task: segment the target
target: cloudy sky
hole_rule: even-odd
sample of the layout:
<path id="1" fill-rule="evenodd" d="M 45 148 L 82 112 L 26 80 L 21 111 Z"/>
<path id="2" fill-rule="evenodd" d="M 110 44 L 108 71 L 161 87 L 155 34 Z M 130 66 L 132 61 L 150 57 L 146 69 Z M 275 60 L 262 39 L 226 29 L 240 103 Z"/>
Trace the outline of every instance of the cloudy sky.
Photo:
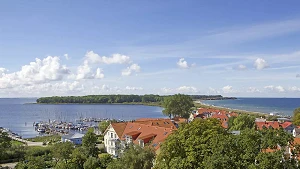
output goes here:
<path id="1" fill-rule="evenodd" d="M 20 1 L 1 1 L 0 10 L 0 97 L 33 97 L 59 95 L 114 94 L 171 94 L 175 93 L 196 94 L 221 94 L 225 96 L 260 97 L 300 97 L 300 1 L 242 1 L 238 0 L 222 1 L 133 1 L 70 1 Z"/>

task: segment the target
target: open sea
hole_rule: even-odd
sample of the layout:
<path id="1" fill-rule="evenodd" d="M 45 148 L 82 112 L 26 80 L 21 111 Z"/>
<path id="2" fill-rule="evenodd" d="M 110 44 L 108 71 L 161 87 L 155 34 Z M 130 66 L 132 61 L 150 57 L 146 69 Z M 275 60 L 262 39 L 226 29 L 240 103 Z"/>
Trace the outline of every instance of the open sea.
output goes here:
<path id="1" fill-rule="evenodd" d="M 294 110 L 295 109 L 299 107 L 300 107 L 300 98 L 239 98 L 235 100 L 214 100 L 200 101 L 206 104 L 217 106 L 243 110 L 259 112 L 264 113 L 268 113 L 275 112 L 279 113 L 283 115 L 292 115 Z"/>
<path id="2" fill-rule="evenodd" d="M 131 120 L 139 118 L 145 118 L 150 117 L 157 118 L 161 118 L 165 117 L 162 113 L 162 108 L 158 107 L 151 106 L 135 105 L 125 105 L 93 104 L 26 104 L 29 103 L 36 103 L 36 98 L 16 98 L 10 99 L 0 98 L 0 127 L 9 128 L 13 132 L 17 133 L 24 138 L 34 137 L 38 135 L 33 126 L 34 121 L 35 122 L 53 120 L 66 121 L 70 122 L 74 122 L 82 117 L 91 118 L 89 117 L 98 118 L 109 118 L 127 120 Z"/>

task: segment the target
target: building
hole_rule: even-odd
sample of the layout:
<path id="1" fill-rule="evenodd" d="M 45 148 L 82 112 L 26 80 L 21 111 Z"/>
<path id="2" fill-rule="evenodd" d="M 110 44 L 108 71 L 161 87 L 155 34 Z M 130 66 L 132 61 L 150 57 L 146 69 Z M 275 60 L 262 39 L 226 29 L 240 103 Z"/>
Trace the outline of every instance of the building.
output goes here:
<path id="1" fill-rule="evenodd" d="M 108 127 L 104 133 L 104 142 L 105 148 L 108 154 L 110 154 L 114 156 L 118 156 L 119 154 L 120 146 L 120 142 L 123 132 L 124 131 L 127 124 L 128 123 L 111 123 Z"/>
<path id="2" fill-rule="evenodd" d="M 161 144 L 173 131 L 177 129 L 175 125 L 173 124 L 171 120 L 167 119 L 139 119 L 139 120 L 131 122 L 115 123 L 111 123 L 104 133 L 104 143 L 106 151 L 110 154 L 117 157 L 122 153 L 124 149 L 127 145 L 132 144 L 140 145 L 141 147 L 150 146 L 154 148 L 156 152 L 160 149 Z"/>
<path id="3" fill-rule="evenodd" d="M 67 141 L 74 143 L 72 144 L 78 145 L 82 144 L 82 139 L 84 135 L 85 134 L 78 133 L 74 133 L 72 134 L 64 135 L 61 137 L 61 141 L 64 142 L 69 142 Z"/>

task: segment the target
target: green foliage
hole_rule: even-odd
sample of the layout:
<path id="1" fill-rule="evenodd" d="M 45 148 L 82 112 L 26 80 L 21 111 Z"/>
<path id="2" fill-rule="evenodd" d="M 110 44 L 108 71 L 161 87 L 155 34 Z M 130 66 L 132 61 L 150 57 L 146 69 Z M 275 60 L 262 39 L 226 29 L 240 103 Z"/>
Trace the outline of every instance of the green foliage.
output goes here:
<path id="1" fill-rule="evenodd" d="M 90 156 L 86 161 L 83 166 L 84 166 L 84 169 L 100 169 L 100 162 L 99 158 L 94 157 Z"/>
<path id="2" fill-rule="evenodd" d="M 101 121 L 99 124 L 99 130 L 101 131 L 102 135 L 110 124 L 110 121 Z"/>
<path id="3" fill-rule="evenodd" d="M 42 136 L 26 139 L 33 142 L 48 142 L 55 143 L 60 141 L 61 140 L 61 136 L 57 135 L 52 135 L 48 136 Z"/>
<path id="4" fill-rule="evenodd" d="M 155 152 L 151 149 L 146 147 L 144 149 L 140 147 L 135 145 L 136 146 L 131 145 L 122 155 L 120 159 L 115 160 L 107 166 L 107 169 L 125 169 L 123 168 L 130 169 L 150 169 L 153 167 L 153 163 L 155 155 Z"/>
<path id="5" fill-rule="evenodd" d="M 86 150 L 88 155 L 95 157 L 97 157 L 98 153 L 98 150 L 96 146 L 97 138 L 97 137 L 94 133 L 92 128 L 90 128 L 82 139 L 82 145 Z"/>
<path id="6" fill-rule="evenodd" d="M 179 116 L 184 118 L 188 118 L 190 114 L 191 108 L 194 107 L 193 100 L 187 95 L 180 94 L 176 94 L 172 96 L 170 96 L 164 99 L 163 107 L 166 108 L 163 110 L 163 114 L 169 116 L 171 119 L 171 116 L 176 117 L 174 116 Z"/>
<path id="7" fill-rule="evenodd" d="M 71 163 L 75 164 L 74 165 L 74 169 L 83 169 L 83 166 L 87 158 L 86 154 L 88 153 L 84 153 L 85 151 L 86 150 L 82 147 L 77 147 L 79 148 L 74 149 L 71 155 Z"/>
<path id="8" fill-rule="evenodd" d="M 3 160 L 5 157 L 5 153 L 8 148 L 10 148 L 12 144 L 11 143 L 11 139 L 9 138 L 7 133 L 6 132 L 2 132 L 0 129 L 0 160 Z"/>
<path id="9" fill-rule="evenodd" d="M 26 147 L 26 155 L 27 157 L 31 156 L 35 157 L 49 154 L 51 153 L 51 149 L 52 148 L 48 147 L 32 146 L 30 147 Z"/>
<path id="10" fill-rule="evenodd" d="M 296 125 L 300 125 L 300 107 L 298 108 L 296 108 L 293 113 L 293 124 Z"/>
<path id="11" fill-rule="evenodd" d="M 37 103 L 82 103 L 86 104 L 95 103 L 110 104 L 111 103 L 129 103 L 127 102 L 134 103 L 138 103 L 145 102 L 143 103 L 154 102 L 160 102 L 163 100 L 164 96 L 154 95 L 142 95 L 144 96 L 136 95 L 89 95 L 87 96 L 67 96 L 61 97 L 57 96 L 51 97 L 44 97 L 37 99 Z"/>
<path id="12" fill-rule="evenodd" d="M 106 169 L 107 167 L 113 160 L 112 156 L 108 154 L 100 154 L 99 156 L 100 160 L 101 168 Z"/>
<path id="13" fill-rule="evenodd" d="M 47 165 L 43 157 L 41 156 L 37 156 L 39 157 L 30 157 L 25 161 L 27 162 L 22 162 L 18 163 L 18 165 L 14 168 L 19 169 L 45 169 Z"/>
<path id="14" fill-rule="evenodd" d="M 277 151 L 277 145 L 284 147 L 293 139 L 291 135 L 286 132 L 282 129 L 277 130 L 273 129 L 260 131 L 256 131 L 253 127 L 241 127 L 243 129 L 240 135 L 233 135 L 228 133 L 220 124 L 217 119 L 209 119 L 205 120 L 199 119 L 195 119 L 192 123 L 182 126 L 174 133 L 168 137 L 161 147 L 161 151 L 157 158 L 155 168 L 158 169 L 172 169 L 174 168 L 183 169 L 206 168 L 211 169 L 220 168 L 224 169 L 241 168 L 269 168 L 273 162 L 276 169 L 277 168 L 288 168 L 286 167 L 292 168 L 296 166 L 296 163 L 292 160 L 281 161 L 285 154 L 281 151 Z M 268 154 L 264 154 L 261 150 L 270 148 L 274 151 Z M 268 162 L 268 158 L 273 158 L 270 163 Z M 246 125 L 239 125 L 242 126 L 248 126 Z"/>
<path id="15" fill-rule="evenodd" d="M 74 148 L 74 145 L 70 142 L 65 142 L 63 143 L 57 143 L 53 145 L 51 149 L 53 156 L 57 162 L 62 162 L 62 161 L 67 164 L 69 159 L 71 158 L 71 154 Z"/>
<path id="16" fill-rule="evenodd" d="M 231 125 L 230 130 L 240 130 L 251 129 L 255 127 L 255 117 L 250 115 L 244 114 L 242 114 L 237 117 L 233 119 L 233 123 Z"/>

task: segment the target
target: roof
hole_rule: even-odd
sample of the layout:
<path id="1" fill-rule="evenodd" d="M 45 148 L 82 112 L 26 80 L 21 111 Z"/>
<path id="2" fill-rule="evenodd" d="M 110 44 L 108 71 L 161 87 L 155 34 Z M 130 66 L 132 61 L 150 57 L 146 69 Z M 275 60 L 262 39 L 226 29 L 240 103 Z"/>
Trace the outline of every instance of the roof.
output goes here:
<path id="1" fill-rule="evenodd" d="M 260 129 L 260 130 L 264 128 L 262 127 L 270 128 L 271 127 L 275 129 L 279 129 L 280 127 L 280 126 L 279 122 L 275 121 L 266 121 L 264 122 L 255 122 L 258 129 Z"/>
<path id="2" fill-rule="evenodd" d="M 111 123 L 112 128 L 113 127 L 119 138 L 121 138 L 121 137 L 123 133 L 123 131 L 124 131 L 127 124 L 126 122 L 122 123 L 124 122 L 120 123 Z"/>
<path id="3" fill-rule="evenodd" d="M 148 135 L 138 138 L 141 140 L 142 140 L 155 137 L 157 134 L 152 134 L 154 133 Z"/>
<path id="4" fill-rule="evenodd" d="M 67 139 L 76 139 L 81 138 L 85 135 L 84 134 L 78 133 L 71 133 L 73 134 L 63 135 L 62 138 Z"/>
<path id="5" fill-rule="evenodd" d="M 151 143 L 152 147 L 156 150 L 160 147 L 160 143 L 164 141 L 174 130 L 174 129 L 156 126 L 149 125 L 133 122 L 129 122 L 126 127 L 122 135 L 121 140 L 125 140 L 125 135 L 128 135 L 128 133 L 135 133 L 140 132 L 140 134 L 135 138 L 133 138 L 133 143 L 138 144 L 138 140 L 143 140 L 149 138 L 150 138 L 151 134 L 153 138 L 154 137 Z"/>
<path id="6" fill-rule="evenodd" d="M 173 120 L 177 123 L 187 123 L 187 120 L 185 118 L 179 117 L 174 117 Z"/>
<path id="7" fill-rule="evenodd" d="M 154 126 L 156 126 L 168 128 L 176 128 L 176 127 L 173 122 L 169 119 L 158 118 L 154 119 L 156 118 L 140 118 L 142 119 L 137 119 L 135 122 L 137 123 L 149 125 Z"/>
<path id="8" fill-rule="evenodd" d="M 281 123 L 281 125 L 284 129 L 294 124 L 290 123 L 292 122 L 287 122 L 287 121 L 283 123 Z"/>

